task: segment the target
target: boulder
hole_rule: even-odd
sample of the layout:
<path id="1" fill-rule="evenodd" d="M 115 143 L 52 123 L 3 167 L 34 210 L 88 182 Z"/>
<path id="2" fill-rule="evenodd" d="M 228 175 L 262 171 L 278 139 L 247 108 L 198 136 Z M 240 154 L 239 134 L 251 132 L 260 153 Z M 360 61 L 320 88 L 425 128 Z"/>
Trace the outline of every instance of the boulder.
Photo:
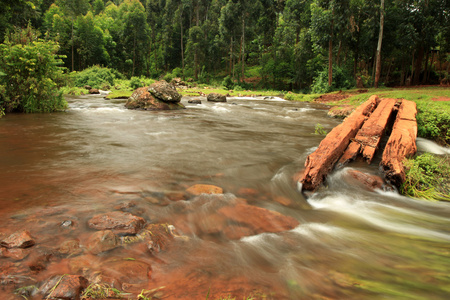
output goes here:
<path id="1" fill-rule="evenodd" d="M 223 189 L 219 187 L 213 185 L 201 184 L 197 184 L 190 187 L 186 190 L 187 192 L 193 195 L 208 194 L 223 194 Z"/>
<path id="2" fill-rule="evenodd" d="M 181 98 L 181 95 L 177 92 L 175 87 L 166 82 L 167 81 L 161 80 L 163 81 L 158 81 L 154 83 L 148 87 L 148 91 L 152 94 L 151 95 L 160 100 L 166 102 L 171 102 L 176 103 L 180 102 Z"/>
<path id="3" fill-rule="evenodd" d="M 89 90 L 89 94 L 100 94 L 100 93 L 99 89 L 97 89 L 93 88 Z"/>
<path id="4" fill-rule="evenodd" d="M 63 255 L 67 255 L 74 256 L 81 254 L 83 251 L 80 247 L 80 245 L 79 240 L 75 239 L 71 239 L 73 240 L 67 240 L 62 243 L 61 244 L 58 250 L 58 253 Z"/>
<path id="5" fill-rule="evenodd" d="M 89 227 L 99 230 L 111 230 L 115 233 L 121 235 L 132 235 L 137 233 L 143 228 L 145 224 L 145 220 L 143 218 L 132 215 L 132 214 L 120 211 L 114 211 L 108 213 L 96 215 L 88 221 Z"/>
<path id="6" fill-rule="evenodd" d="M 111 250 L 119 246 L 119 238 L 110 230 L 106 230 L 104 231 L 99 231 L 92 234 L 89 238 L 87 242 L 86 247 L 91 253 L 96 255 L 97 254 Z"/>
<path id="7" fill-rule="evenodd" d="M 188 100 L 188 103 L 195 104 L 202 104 L 202 103 L 201 99 L 195 98 L 193 99 Z"/>
<path id="8" fill-rule="evenodd" d="M 357 170 L 350 169 L 346 172 L 350 177 L 351 180 L 356 180 L 361 185 L 365 188 L 370 191 L 374 191 L 376 189 L 383 189 L 384 185 L 384 181 L 381 177 L 374 175 L 368 174 Z"/>
<path id="9" fill-rule="evenodd" d="M 24 230 L 22 230 L 14 233 L 2 241 L 1 240 L 0 246 L 11 249 L 12 248 L 27 248 L 32 246 L 36 243 L 35 242 L 28 231 Z"/>
<path id="10" fill-rule="evenodd" d="M 156 98 L 150 94 L 147 87 L 146 87 L 136 89 L 133 93 L 128 99 L 125 105 L 126 108 L 130 109 L 153 110 L 168 110 L 185 109 L 184 105 L 178 102 L 166 102 Z"/>
<path id="11" fill-rule="evenodd" d="M 217 211 L 234 223 L 250 229 L 255 233 L 271 232 L 272 233 L 290 230 L 299 225 L 299 222 L 295 219 L 291 217 L 283 215 L 277 212 L 263 208 L 241 203 L 239 203 L 234 206 L 229 206 L 223 207 Z M 249 232 L 246 228 L 243 232 Z"/>
<path id="12" fill-rule="evenodd" d="M 216 93 L 211 93 L 207 95 L 207 101 L 214 102 L 227 102 L 226 96 Z"/>
<path id="13" fill-rule="evenodd" d="M 87 279 L 82 276 L 78 275 L 65 275 L 61 276 L 56 276 L 49 279 L 40 290 L 41 290 L 44 295 L 45 299 L 57 299 L 72 300 L 76 300 L 80 299 L 80 295 L 83 290 L 88 287 L 89 283 Z"/>

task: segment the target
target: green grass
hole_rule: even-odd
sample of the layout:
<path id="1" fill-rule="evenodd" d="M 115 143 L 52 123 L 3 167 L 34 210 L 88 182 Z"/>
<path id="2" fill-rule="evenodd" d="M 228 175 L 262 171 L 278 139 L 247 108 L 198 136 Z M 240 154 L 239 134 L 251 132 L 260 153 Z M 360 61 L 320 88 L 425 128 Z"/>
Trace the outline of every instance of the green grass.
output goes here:
<path id="1" fill-rule="evenodd" d="M 287 100 L 296 101 L 307 102 L 311 102 L 313 101 L 321 95 L 322 94 L 302 94 L 292 93 L 288 93 L 285 95 L 285 99 Z"/>

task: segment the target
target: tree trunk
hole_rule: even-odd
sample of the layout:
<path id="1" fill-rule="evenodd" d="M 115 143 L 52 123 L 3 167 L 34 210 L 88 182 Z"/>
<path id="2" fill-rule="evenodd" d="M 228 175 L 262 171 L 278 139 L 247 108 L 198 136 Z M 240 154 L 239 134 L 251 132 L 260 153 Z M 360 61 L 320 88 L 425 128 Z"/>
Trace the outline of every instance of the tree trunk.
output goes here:
<path id="1" fill-rule="evenodd" d="M 71 58 L 72 62 L 72 73 L 74 70 L 74 43 L 73 28 L 74 22 L 72 17 L 72 21 L 71 38 L 71 48 L 72 60 Z"/>
<path id="2" fill-rule="evenodd" d="M 379 80 L 381 75 L 381 51 L 383 35 L 384 23 L 384 0 L 381 0 L 380 13 L 380 26 L 378 42 L 377 48 L 376 61 L 376 67 L 375 80 L 374 84 L 375 88 L 378 88 L 379 84 Z"/>
<path id="3" fill-rule="evenodd" d="M 135 65 L 136 51 L 136 33 L 134 33 L 133 48 L 133 59 L 132 72 L 132 76 L 134 76 L 135 69 Z"/>
<path id="4" fill-rule="evenodd" d="M 230 51 L 229 68 L 229 74 L 231 77 L 232 73 L 232 69 L 233 71 L 232 64 L 233 48 L 233 38 L 231 35 L 230 40 Z"/>
<path id="5" fill-rule="evenodd" d="M 328 58 L 329 62 L 328 67 L 328 85 L 331 86 L 332 84 L 332 73 L 333 75 L 332 66 L 332 36 L 329 41 L 329 53 Z"/>
<path id="6" fill-rule="evenodd" d="M 184 56 L 183 39 L 183 22 L 182 18 L 183 14 L 183 12 L 181 9 L 180 18 L 180 22 L 181 40 L 181 49 L 182 67 L 182 76 L 184 80 Z"/>
<path id="7" fill-rule="evenodd" d="M 415 85 L 419 85 L 420 83 L 420 74 L 422 70 L 422 67 L 424 55 L 424 47 L 422 46 L 420 46 L 418 50 L 417 57 L 415 63 L 415 71 L 413 79 L 413 84 Z"/>
<path id="8" fill-rule="evenodd" d="M 336 57 L 336 62 L 337 66 L 340 66 L 340 56 L 342 48 L 342 41 L 339 41 L 338 51 Z"/>
<path id="9" fill-rule="evenodd" d="M 424 74 L 422 80 L 422 84 L 426 84 L 427 80 L 428 71 L 429 55 L 429 51 L 427 51 L 426 54 L 425 59 L 425 63 Z"/>
<path id="10" fill-rule="evenodd" d="M 242 77 L 241 75 L 242 81 L 243 81 L 245 77 L 244 75 L 245 69 L 245 24 L 244 11 L 242 14 Z"/>

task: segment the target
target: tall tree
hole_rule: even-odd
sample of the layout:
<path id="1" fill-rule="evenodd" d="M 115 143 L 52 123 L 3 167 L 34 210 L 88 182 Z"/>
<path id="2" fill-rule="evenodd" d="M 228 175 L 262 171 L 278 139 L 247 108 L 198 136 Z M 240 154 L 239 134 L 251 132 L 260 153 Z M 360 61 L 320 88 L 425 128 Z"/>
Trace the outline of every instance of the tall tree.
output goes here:
<path id="1" fill-rule="evenodd" d="M 381 0 L 380 5 L 380 24 L 378 42 L 376 56 L 376 70 L 374 84 L 375 88 L 378 88 L 381 72 L 381 50 L 383 37 L 384 23 L 384 13 L 385 15 L 384 8 L 384 0 Z"/>

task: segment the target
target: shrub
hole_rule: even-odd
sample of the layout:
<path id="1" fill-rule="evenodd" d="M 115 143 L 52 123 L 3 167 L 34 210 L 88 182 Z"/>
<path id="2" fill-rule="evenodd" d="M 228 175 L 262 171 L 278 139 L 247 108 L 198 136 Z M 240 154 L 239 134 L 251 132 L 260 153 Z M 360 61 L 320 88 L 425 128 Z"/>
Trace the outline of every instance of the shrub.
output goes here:
<path id="1" fill-rule="evenodd" d="M 229 76 L 227 76 L 223 79 L 222 84 L 227 90 L 229 90 L 233 88 L 235 83 L 234 82 L 231 77 L 231 76 L 227 75 Z"/>
<path id="2" fill-rule="evenodd" d="M 311 87 L 312 93 L 327 93 L 336 90 L 349 89 L 356 85 L 354 79 L 351 74 L 347 73 L 344 69 L 337 66 L 333 66 L 333 81 L 331 86 L 328 85 L 328 69 L 324 69 L 323 71 L 319 72 L 317 76 L 314 78 L 313 83 Z"/>
<path id="3" fill-rule="evenodd" d="M 107 85 L 108 86 L 114 86 L 116 79 L 123 79 L 123 75 L 120 74 L 117 70 L 113 69 L 106 68 L 98 66 L 93 66 L 80 72 L 75 72 L 71 74 L 73 81 L 75 86 L 80 87 L 87 85 L 91 86 L 93 88 L 103 88 Z"/>
<path id="4" fill-rule="evenodd" d="M 443 200 L 450 201 L 450 161 L 449 157 L 440 157 L 429 153 L 425 153 L 413 159 L 409 159 L 405 161 L 406 175 L 406 181 L 402 184 L 401 189 L 402 194 L 429 200 Z"/>
<path id="5" fill-rule="evenodd" d="M 416 101 L 417 105 L 418 115 L 417 113 L 418 135 L 421 137 L 428 138 L 436 141 L 444 145 L 450 145 L 450 114 L 449 109 L 445 109 L 446 103 L 434 103 L 431 101 Z"/>
<path id="6" fill-rule="evenodd" d="M 39 112 L 50 112 L 60 110 L 65 108 L 67 104 L 58 88 L 56 81 L 59 81 L 63 74 L 62 61 L 60 57 L 56 54 L 59 48 L 58 44 L 52 41 L 45 41 L 38 38 L 38 33 L 29 26 L 27 28 L 19 30 L 7 36 L 4 43 L 0 45 L 0 64 L 1 72 L 7 76 L 0 76 L 0 111 Z"/>
<path id="7" fill-rule="evenodd" d="M 130 86 L 132 89 L 136 89 L 142 87 L 143 85 L 139 77 L 131 77 L 130 82 Z"/>

